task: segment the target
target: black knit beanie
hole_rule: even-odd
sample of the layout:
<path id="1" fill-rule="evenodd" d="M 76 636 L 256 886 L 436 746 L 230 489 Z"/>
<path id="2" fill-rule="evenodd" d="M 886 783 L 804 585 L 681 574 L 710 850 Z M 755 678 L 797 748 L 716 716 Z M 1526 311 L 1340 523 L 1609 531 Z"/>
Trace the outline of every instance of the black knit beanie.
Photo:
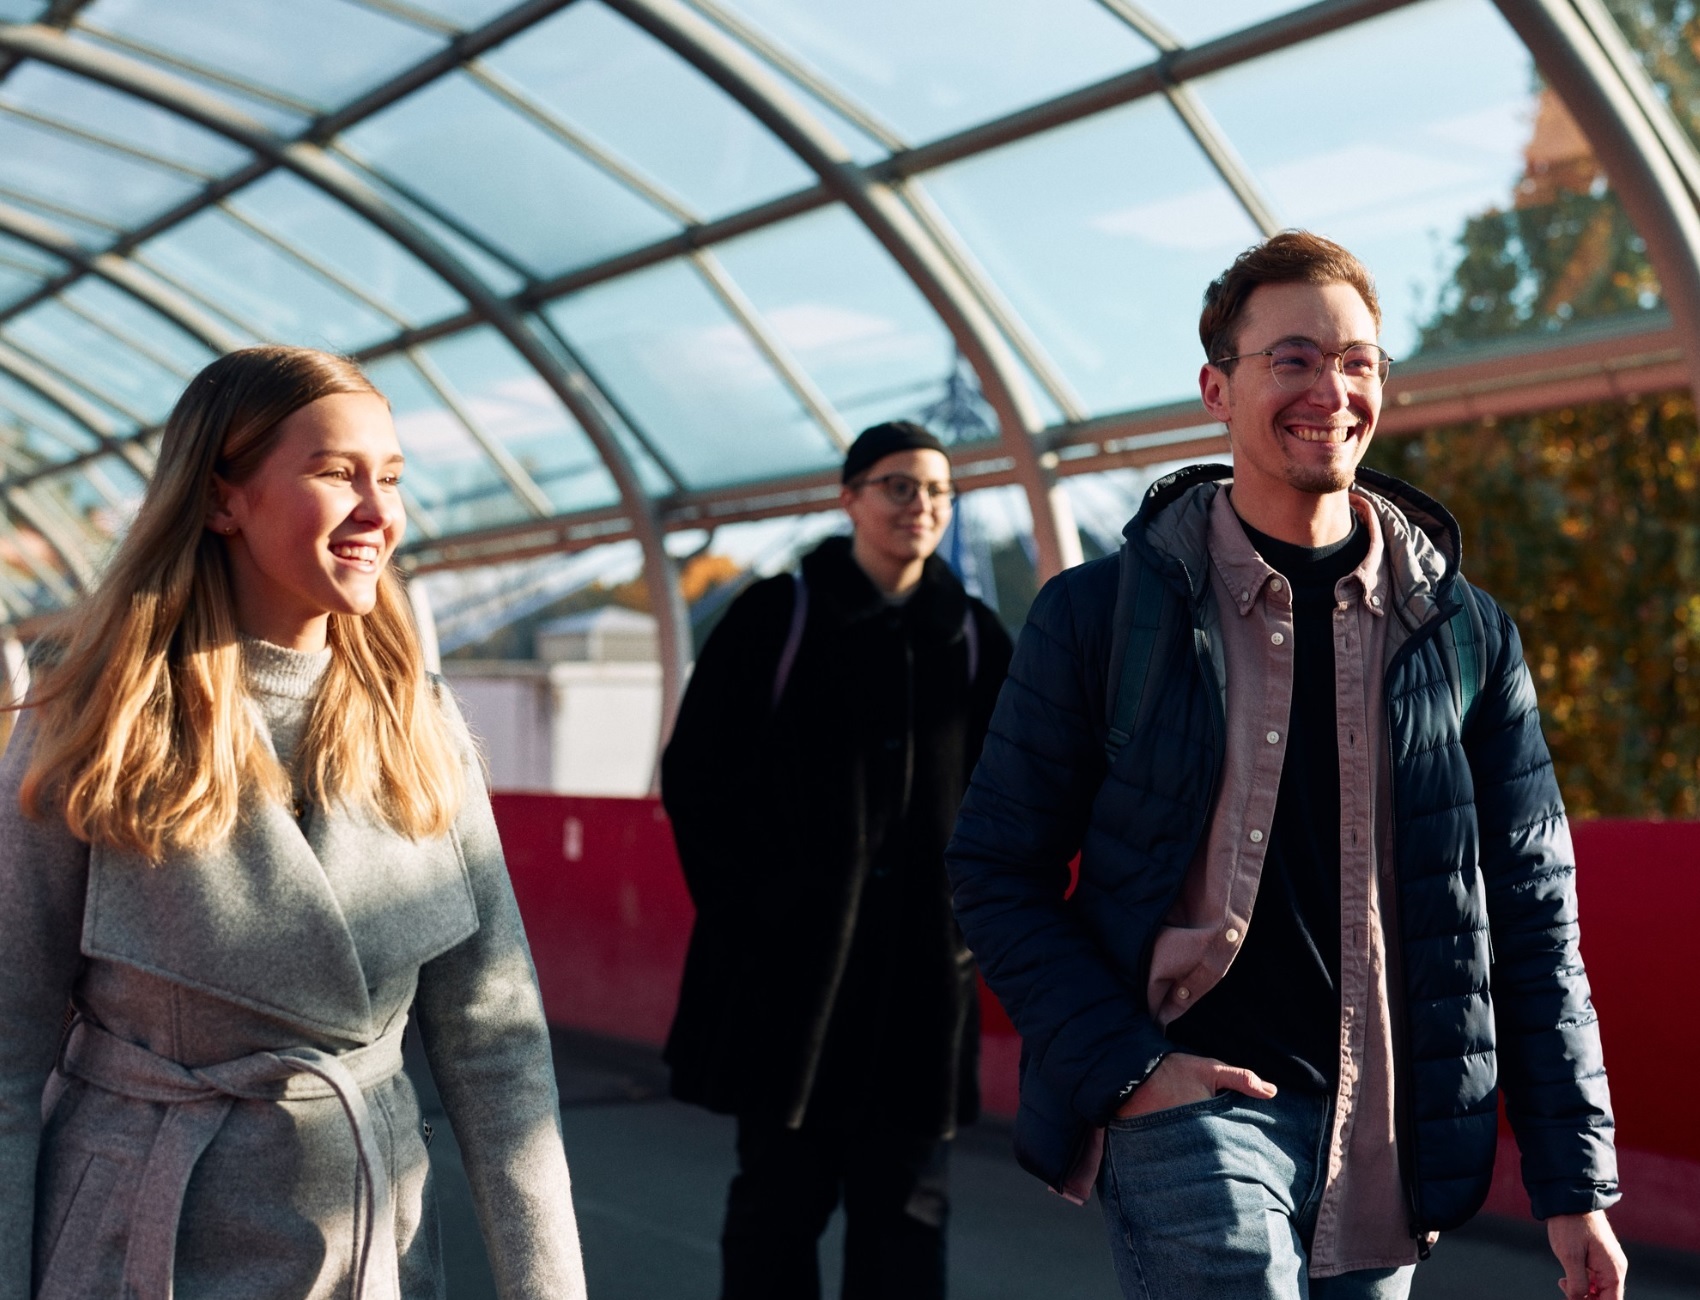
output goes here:
<path id="1" fill-rule="evenodd" d="M 901 420 L 875 425 L 863 431 L 848 449 L 843 468 L 842 481 L 848 483 L 864 473 L 884 457 L 896 452 L 923 449 L 945 452 L 943 443 L 923 427 L 911 421 Z"/>

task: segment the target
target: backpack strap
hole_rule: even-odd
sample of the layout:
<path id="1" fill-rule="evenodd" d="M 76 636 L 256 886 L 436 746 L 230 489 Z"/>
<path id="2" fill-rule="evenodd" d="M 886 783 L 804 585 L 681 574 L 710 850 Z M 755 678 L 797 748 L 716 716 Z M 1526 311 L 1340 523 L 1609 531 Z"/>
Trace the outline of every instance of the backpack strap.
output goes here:
<path id="1" fill-rule="evenodd" d="M 1148 707 L 1150 667 L 1162 633 L 1167 602 L 1164 582 L 1149 572 L 1142 558 L 1124 541 L 1121 550 L 1121 578 L 1112 626 L 1116 632 L 1111 643 L 1121 642 L 1120 670 L 1110 708 L 1109 722 L 1105 743 L 1106 759 L 1112 764 L 1137 730 Z"/>
<path id="2" fill-rule="evenodd" d="M 1461 606 L 1447 620 L 1440 633 L 1443 653 L 1450 678 L 1453 697 L 1461 723 L 1468 720 L 1469 714 L 1485 683 L 1484 627 L 1477 596 L 1472 587 L 1460 576 L 1456 584 L 1461 596 Z"/>
<path id="3" fill-rule="evenodd" d="M 793 586 L 793 604 L 788 632 L 776 669 L 771 692 L 770 710 L 776 710 L 783 695 L 800 649 L 808 613 L 808 586 L 800 570 L 792 574 Z"/>
<path id="4" fill-rule="evenodd" d="M 980 655 L 980 635 L 971 602 L 964 614 L 962 628 L 967 654 L 968 681 L 970 685 L 977 679 Z"/>

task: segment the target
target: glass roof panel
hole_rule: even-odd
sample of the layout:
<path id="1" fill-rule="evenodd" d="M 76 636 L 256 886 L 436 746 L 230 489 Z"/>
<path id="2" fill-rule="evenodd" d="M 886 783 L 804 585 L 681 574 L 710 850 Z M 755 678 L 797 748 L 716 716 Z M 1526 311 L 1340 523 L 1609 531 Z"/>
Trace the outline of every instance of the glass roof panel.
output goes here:
<path id="1" fill-rule="evenodd" d="M 43 445 L 41 454 L 49 459 L 64 459 L 67 454 L 94 450 L 99 444 L 98 439 L 81 423 L 73 419 L 57 405 L 48 401 L 4 370 L 0 370 L 0 408 L 10 411 L 53 441 Z"/>
<path id="2" fill-rule="evenodd" d="M 508 296 L 518 292 L 526 282 L 526 276 L 495 253 L 499 251 L 485 238 L 482 247 L 471 238 L 469 230 L 451 228 L 436 212 L 428 211 L 412 195 L 401 193 L 390 180 L 375 173 L 347 148 L 340 140 L 334 148 L 339 159 L 364 182 L 376 190 L 405 217 L 420 226 L 499 294 Z"/>
<path id="3" fill-rule="evenodd" d="M 672 51 L 599 3 L 582 0 L 490 54 L 486 61 L 596 140 L 671 190 L 700 216 L 711 217 L 813 184 L 815 176 L 759 122 Z"/>
<path id="4" fill-rule="evenodd" d="M 132 350 L 56 302 L 46 302 L 6 323 L 0 334 L 25 348 L 140 415 L 147 423 L 163 422 L 183 385 L 182 379 L 152 360 Z"/>
<path id="5" fill-rule="evenodd" d="M 588 438 L 548 385 L 493 328 L 483 328 L 456 335 L 422 349 L 453 387 L 478 425 L 507 448 L 559 511 L 593 508 L 614 503 L 619 497 L 614 482 Z"/>
<path id="6" fill-rule="evenodd" d="M 189 81 L 201 92 L 221 101 L 238 113 L 255 120 L 275 134 L 287 137 L 297 134 L 314 115 L 313 105 L 242 83 L 241 87 L 230 85 L 230 79 L 209 70 L 185 67 L 150 53 L 142 53 L 124 42 L 123 38 L 90 31 L 74 26 L 66 30 L 69 39 L 102 50 L 116 49 L 126 57 L 140 60 L 174 77 Z"/>
<path id="7" fill-rule="evenodd" d="M 88 313 L 140 351 L 145 350 L 160 364 L 186 380 L 215 358 L 213 352 L 170 320 L 109 283 L 94 276 L 85 276 L 60 295 L 61 299 Z"/>
<path id="8" fill-rule="evenodd" d="M 230 204 L 346 279 L 411 323 L 420 323 L 463 310 L 466 304 L 455 292 L 391 238 L 317 188 L 290 173 L 277 171 L 237 193 Z"/>
<path id="9" fill-rule="evenodd" d="M 195 180 L 21 120 L 0 116 L 0 185 L 20 197 L 29 196 L 99 222 L 125 226 L 136 225 L 193 194 L 197 188 Z"/>
<path id="10" fill-rule="evenodd" d="M 148 242 L 140 250 L 145 258 L 210 302 L 255 325 L 261 335 L 278 341 L 350 351 L 393 333 L 394 325 L 386 317 L 322 278 L 216 209 L 202 214 Z"/>
<path id="11" fill-rule="evenodd" d="M 1094 414 L 1191 397 L 1199 361 L 1195 324 L 1203 288 L 1239 251 L 1257 238 L 1257 229 L 1187 134 L 1164 100 L 1147 99 L 926 175 L 926 188 Z"/>
<path id="12" fill-rule="evenodd" d="M 0 232 L 0 258 L 9 266 L 43 275 L 54 275 L 64 272 L 68 264 L 58 257 L 43 250 L 32 244 Z"/>
<path id="13" fill-rule="evenodd" d="M 749 20 L 913 142 L 942 135 L 1150 61 L 1156 50 L 1094 0 L 942 0 L 917 5 L 904 0 L 723 0 L 724 6 Z"/>
<path id="14" fill-rule="evenodd" d="M 529 515 L 467 430 L 443 404 L 416 368 L 401 355 L 378 360 L 367 367 L 369 376 L 390 401 L 399 440 L 408 459 L 403 478 L 405 490 L 428 512 L 435 526 L 446 532 L 471 530 L 522 521 Z M 417 531 L 410 525 L 409 540 L 421 540 Z"/>
<path id="15" fill-rule="evenodd" d="M 348 141 L 357 154 L 490 239 L 540 276 L 562 271 L 677 232 L 678 224 L 491 96 L 463 74 L 455 72 L 350 131 Z"/>
<path id="16" fill-rule="evenodd" d="M 209 174 L 223 174 L 245 163 L 251 156 L 245 150 L 179 116 L 134 97 L 33 60 L 20 65 L 0 85 L 0 101 L 46 115 L 151 152 Z"/>
<path id="17" fill-rule="evenodd" d="M 0 203 L 12 206 L 32 217 L 44 219 L 68 240 L 85 249 L 94 250 L 103 248 L 122 232 L 121 227 L 105 222 L 86 218 L 67 211 L 64 206 L 41 200 L 21 192 L 6 184 L 4 165 L 0 160 Z"/>
<path id="18" fill-rule="evenodd" d="M 0 21 L 25 23 L 35 21 L 49 9 L 51 0 L 0 0 Z"/>
<path id="19" fill-rule="evenodd" d="M 292 97 L 304 98 L 324 109 L 340 104 L 441 48 L 445 39 L 380 13 L 337 0 L 291 0 L 287 5 L 268 0 L 98 0 L 80 16 L 91 27 L 130 39 Z"/>
<path id="20" fill-rule="evenodd" d="M 829 398 L 853 430 L 890 418 L 911 418 L 940 397 L 955 364 L 954 343 L 938 317 L 867 229 L 843 208 L 833 207 L 717 247 L 715 252 L 782 341 Z"/>
<path id="21" fill-rule="evenodd" d="M 1535 102 L 1533 61 L 1512 31 L 1487 0 L 1430 0 L 1192 84 L 1260 181 L 1283 222 L 1315 230 L 1350 247 L 1374 273 L 1382 301 L 1384 346 L 1397 358 L 1408 354 L 1457 258 L 1455 243 L 1470 215 L 1510 206 L 1530 139 Z M 1268 111 L 1278 94 L 1319 67 L 1373 66 L 1379 69 L 1357 91 L 1353 112 L 1375 125 L 1367 142 L 1342 133 L 1292 130 L 1286 116 Z M 1389 48 L 1402 51 L 1397 61 L 1383 57 Z"/>
<path id="22" fill-rule="evenodd" d="M 0 253 L 0 309 L 17 302 L 39 287 L 44 281 L 42 277 L 20 269 L 6 262 Z"/>
<path id="23" fill-rule="evenodd" d="M 4 445 L 4 464 L 9 470 L 26 471 L 65 460 L 73 453 L 59 436 L 46 432 L 34 422 L 5 409 L 0 411 L 0 438 Z M 5 376 L 0 373 L 0 398 L 9 397 Z"/>
<path id="24" fill-rule="evenodd" d="M 806 414 L 749 337 L 687 263 L 673 262 L 588 290 L 550 305 L 545 313 L 628 410 L 690 487 L 706 487 L 822 469 L 838 463 L 842 454 Z"/>
<path id="25" fill-rule="evenodd" d="M 410 7 L 429 12 L 459 24 L 465 28 L 477 27 L 513 7 L 515 0 L 409 0 Z"/>
<path id="26" fill-rule="evenodd" d="M 1197 45 L 1215 37 L 1246 28 L 1281 14 L 1304 7 L 1298 0 L 1213 0 L 1205 5 L 1193 0 L 1141 0 L 1140 6 L 1185 45 Z"/>

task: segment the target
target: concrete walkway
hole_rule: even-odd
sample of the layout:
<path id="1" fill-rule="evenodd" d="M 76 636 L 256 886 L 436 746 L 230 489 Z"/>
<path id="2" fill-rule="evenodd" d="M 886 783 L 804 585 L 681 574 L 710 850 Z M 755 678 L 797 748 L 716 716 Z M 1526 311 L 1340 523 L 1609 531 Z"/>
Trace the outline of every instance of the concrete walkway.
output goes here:
<path id="1" fill-rule="evenodd" d="M 718 1235 L 726 1186 L 733 1170 L 732 1121 L 666 1099 L 659 1061 L 651 1050 L 558 1033 L 555 1048 L 566 1141 L 593 1300 L 714 1300 L 718 1293 Z M 1050 1193 L 1014 1165 L 1006 1132 L 986 1125 L 964 1134 L 953 1156 L 953 1214 L 950 1231 L 951 1293 L 955 1300 L 1118 1299 L 1097 1204 L 1077 1209 Z M 1559 1273 L 1537 1225 L 1483 1220 L 1446 1237 L 1419 1271 L 1412 1296 L 1428 1300 L 1551 1300 Z M 432 1144 L 452 1300 L 495 1300 L 452 1132 L 410 1034 L 409 1066 L 436 1134 Z M 1631 1295 L 1636 1300 L 1700 1299 L 1700 1257 L 1631 1245 Z M 842 1237 L 836 1220 L 822 1249 L 823 1296 L 835 1299 Z"/>

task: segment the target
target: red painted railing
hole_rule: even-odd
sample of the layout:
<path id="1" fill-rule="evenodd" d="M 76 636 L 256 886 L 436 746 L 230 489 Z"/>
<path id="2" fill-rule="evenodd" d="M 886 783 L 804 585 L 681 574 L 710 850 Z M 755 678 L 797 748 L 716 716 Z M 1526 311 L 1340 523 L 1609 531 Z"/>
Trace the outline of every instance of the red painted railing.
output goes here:
<path id="1" fill-rule="evenodd" d="M 1590 822 L 1575 825 L 1583 949 L 1601 1022 L 1616 1114 L 1625 1199 L 1613 1217 L 1624 1236 L 1700 1252 L 1700 1109 L 1690 1087 L 1700 1067 L 1700 823 Z M 660 1044 L 670 1023 L 692 917 L 666 816 L 656 801 L 509 794 L 496 796 L 496 813 L 532 945 L 548 1014 L 553 1022 L 636 1041 Z M 1014 1111 L 1018 1043 L 1002 1010 L 983 989 L 983 1089 L 989 1111 Z M 1515 1146 L 1506 1138 L 1489 1210 L 1526 1216 L 1528 1204 L 1517 1182 Z"/>

